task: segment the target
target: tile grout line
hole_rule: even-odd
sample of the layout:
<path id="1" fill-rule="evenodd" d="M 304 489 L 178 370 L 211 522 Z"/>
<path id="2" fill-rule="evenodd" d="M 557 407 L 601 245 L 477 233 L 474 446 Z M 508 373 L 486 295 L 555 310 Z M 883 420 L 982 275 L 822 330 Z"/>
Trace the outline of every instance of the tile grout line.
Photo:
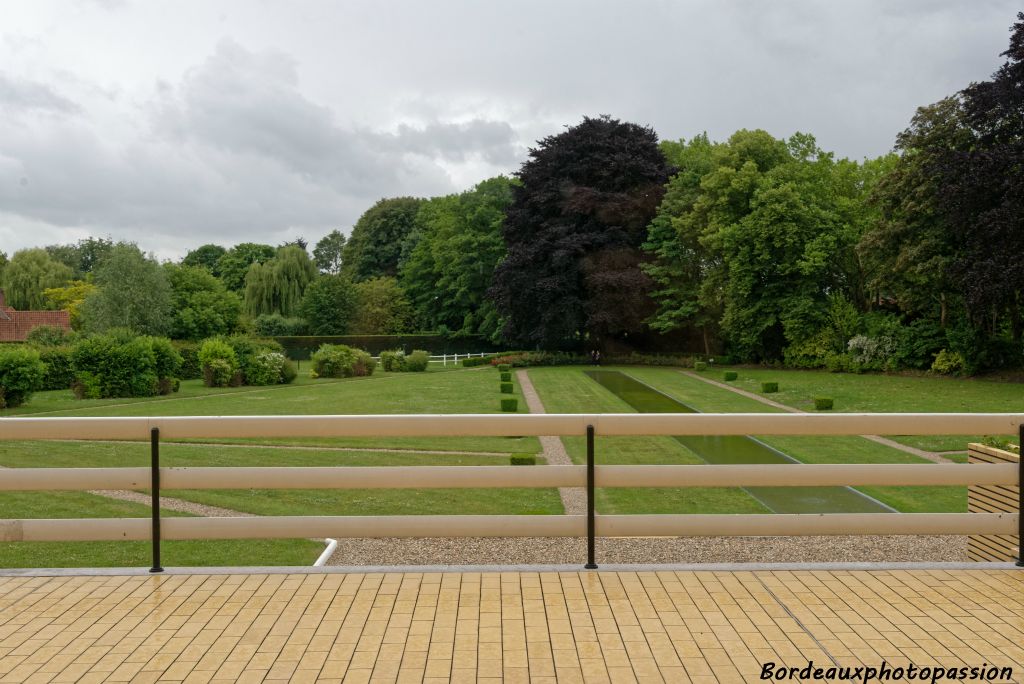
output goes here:
<path id="1" fill-rule="evenodd" d="M 812 640 L 831 661 L 837 668 L 840 664 L 833 655 L 789 608 L 763 580 L 760 573 L 753 573 L 753 575 L 778 606 L 782 608 L 786 613 Z"/>

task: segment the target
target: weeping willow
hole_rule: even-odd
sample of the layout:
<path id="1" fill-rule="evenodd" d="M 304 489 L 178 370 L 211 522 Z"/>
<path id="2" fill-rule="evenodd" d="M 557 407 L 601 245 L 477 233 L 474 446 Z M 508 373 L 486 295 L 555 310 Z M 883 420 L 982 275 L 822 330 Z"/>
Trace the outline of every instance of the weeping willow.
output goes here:
<path id="1" fill-rule="evenodd" d="M 316 267 L 304 250 L 296 246 L 281 247 L 274 258 L 264 263 L 256 263 L 251 266 L 246 274 L 244 299 L 247 311 L 252 316 L 277 313 L 287 317 L 296 314 L 306 288 L 316 276 Z"/>

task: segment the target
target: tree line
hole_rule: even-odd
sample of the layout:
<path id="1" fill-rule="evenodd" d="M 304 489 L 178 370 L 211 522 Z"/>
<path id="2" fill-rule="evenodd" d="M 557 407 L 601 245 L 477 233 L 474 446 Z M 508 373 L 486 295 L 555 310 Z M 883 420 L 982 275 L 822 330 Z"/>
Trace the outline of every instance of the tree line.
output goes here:
<path id="1" fill-rule="evenodd" d="M 661 142 L 651 128 L 606 117 L 591 118 L 539 142 L 517 173 L 486 180 L 466 192 L 436 198 L 383 198 L 361 216 L 347 237 L 336 229 L 309 249 L 304 239 L 280 246 L 250 243 L 198 246 L 177 263 L 160 264 L 131 245 L 95 238 L 0 256 L 0 281 L 15 308 L 65 308 L 86 331 L 126 326 L 141 332 L 195 340 L 248 328 L 265 335 L 402 333 L 422 329 L 455 335 L 481 335 L 509 347 L 532 349 L 642 349 L 656 337 L 692 340 L 703 353 L 744 361 L 838 370 L 917 368 L 963 373 L 1022 364 L 1024 318 L 1024 20 L 1019 14 L 1003 64 L 992 77 L 919 109 L 889 155 L 858 161 L 837 158 L 804 132 L 780 139 L 762 130 L 740 130 L 721 142 L 704 135 Z"/>

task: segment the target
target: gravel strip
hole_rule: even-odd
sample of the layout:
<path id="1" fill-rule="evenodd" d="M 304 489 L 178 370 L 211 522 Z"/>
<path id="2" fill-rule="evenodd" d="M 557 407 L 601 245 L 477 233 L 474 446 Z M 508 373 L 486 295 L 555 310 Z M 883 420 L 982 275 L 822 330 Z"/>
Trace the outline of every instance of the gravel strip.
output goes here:
<path id="1" fill-rule="evenodd" d="M 163 440 L 162 444 L 172 444 L 182 446 L 252 449 L 264 449 L 351 452 L 389 453 L 417 455 L 489 456 L 507 458 L 511 455 L 507 452 L 440 450 L 429 450 L 369 447 L 343 447 L 265 444 L 249 444 Z M 66 439 L 51 441 L 68 443 L 138 444 L 145 440 L 98 440 Z"/>
<path id="2" fill-rule="evenodd" d="M 223 508 L 205 505 L 189 501 L 161 496 L 160 501 L 160 508 L 204 517 L 256 517 L 252 514 Z M 88 490 L 88 493 L 108 498 L 151 506 L 153 498 L 149 495 L 127 490 Z"/>
<path id="3" fill-rule="evenodd" d="M 827 536 L 823 537 L 695 537 L 673 538 L 600 538 L 596 540 L 597 563 L 636 564 L 792 562 L 949 562 L 966 560 L 966 537 L 948 536 Z M 326 565 L 387 565 L 582 564 L 586 558 L 586 544 L 583 538 L 528 538 L 450 538 L 340 539 L 336 550 Z"/>
<path id="4" fill-rule="evenodd" d="M 542 452 L 547 464 L 556 465 L 569 465 L 573 464 L 560 438 L 556 436 L 542 436 L 539 438 L 542 448 Z M 558 488 L 565 514 L 571 515 L 586 514 L 587 506 L 585 488 L 566 488 Z M 545 408 L 528 375 L 526 370 L 518 370 L 515 375 L 519 381 L 526 403 L 530 413 L 541 414 L 546 413 Z"/>
<path id="5" fill-rule="evenodd" d="M 688 371 L 679 371 L 684 375 L 757 401 L 763 404 L 775 407 L 791 413 L 809 413 L 800 409 L 788 406 L 753 393 L 727 384 L 704 377 L 694 372 Z M 905 445 L 884 437 L 876 435 L 859 435 L 869 440 L 925 459 L 940 464 L 947 464 L 954 463 L 940 454 Z"/>

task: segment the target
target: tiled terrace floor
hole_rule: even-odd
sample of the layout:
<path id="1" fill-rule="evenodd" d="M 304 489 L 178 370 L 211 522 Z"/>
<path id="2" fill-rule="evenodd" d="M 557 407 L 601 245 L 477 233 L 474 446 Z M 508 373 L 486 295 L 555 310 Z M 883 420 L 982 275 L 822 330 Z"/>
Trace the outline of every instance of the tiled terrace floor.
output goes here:
<path id="1" fill-rule="evenodd" d="M 1024 666 L 1024 570 L 952 570 L 816 571 L 377 574 L 311 574 L 25 577 L 0 577 L 0 680 L 5 681 L 374 681 L 599 681 L 757 682 L 761 663 L 770 661 L 790 666 L 879 665 L 1012 666 L 1016 682 Z"/>

